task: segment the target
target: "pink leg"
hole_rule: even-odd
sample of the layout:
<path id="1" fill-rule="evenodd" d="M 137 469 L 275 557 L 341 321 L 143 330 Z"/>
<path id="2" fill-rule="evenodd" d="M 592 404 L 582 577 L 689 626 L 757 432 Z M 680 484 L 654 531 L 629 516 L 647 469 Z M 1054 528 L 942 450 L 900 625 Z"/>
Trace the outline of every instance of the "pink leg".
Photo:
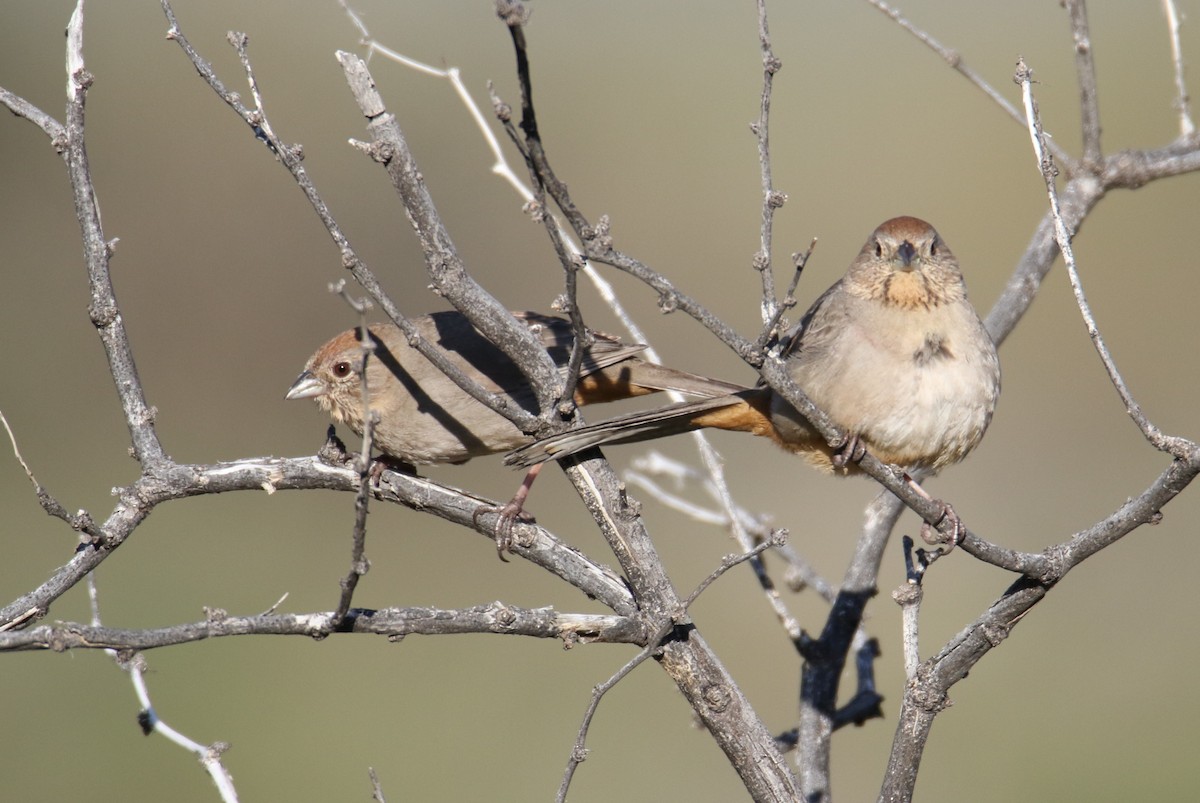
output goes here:
<path id="1" fill-rule="evenodd" d="M 537 464 L 530 468 L 523 481 L 510 501 L 499 507 L 487 505 L 481 506 L 473 512 L 473 522 L 477 527 L 479 516 L 488 513 L 497 513 L 498 517 L 495 528 L 495 535 L 498 557 L 503 561 L 508 562 L 504 555 L 512 546 L 512 528 L 518 518 L 532 519 L 522 508 L 534 482 L 544 464 Z"/>
<path id="2" fill-rule="evenodd" d="M 952 533 L 948 540 L 928 522 L 923 522 L 920 534 L 923 540 L 930 545 L 947 544 L 946 553 L 951 550 L 960 543 L 965 535 L 965 530 L 959 517 L 950 504 L 941 500 L 935 499 L 928 494 L 921 486 L 906 473 L 905 480 L 912 489 L 925 499 L 939 504 L 943 510 L 939 522 L 946 520 L 950 522 L 952 529 Z"/>

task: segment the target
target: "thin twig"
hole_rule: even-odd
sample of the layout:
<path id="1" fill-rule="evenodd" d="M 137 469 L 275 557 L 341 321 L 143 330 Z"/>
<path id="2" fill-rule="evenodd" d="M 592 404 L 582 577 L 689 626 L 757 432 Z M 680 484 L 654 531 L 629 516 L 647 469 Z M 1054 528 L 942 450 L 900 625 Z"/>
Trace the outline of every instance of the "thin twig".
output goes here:
<path id="1" fill-rule="evenodd" d="M 386 803 L 382 787 L 374 767 L 368 767 L 368 773 L 372 786 L 372 800 L 376 803 Z"/>
<path id="2" fill-rule="evenodd" d="M 341 593 L 333 618 L 332 627 L 338 630 L 351 607 L 353 598 L 359 579 L 369 571 L 370 564 L 365 555 L 366 526 L 371 492 L 371 458 L 375 428 L 379 421 L 379 413 L 371 408 L 368 378 L 368 362 L 373 356 L 376 345 L 368 329 L 367 313 L 371 306 L 367 299 L 353 299 L 346 290 L 344 279 L 330 285 L 330 291 L 339 295 L 358 314 L 359 346 L 362 358 L 359 364 L 363 429 L 362 438 L 362 447 L 358 460 L 359 488 L 354 501 L 355 519 L 352 534 L 352 553 L 349 572 L 340 582 Z"/>
<path id="3" fill-rule="evenodd" d="M 744 551 L 748 551 L 763 540 L 772 538 L 774 530 L 767 525 L 765 517 L 757 516 L 738 506 L 729 493 L 718 454 L 712 454 L 713 465 L 705 464 L 708 477 L 690 465 L 672 460 L 654 450 L 632 461 L 631 466 L 623 475 L 627 482 L 642 488 L 663 504 L 698 522 L 725 527 Z M 799 639 L 801 629 L 798 621 L 788 610 L 766 568 L 762 557 L 755 557 L 750 561 L 751 567 L 776 617 L 792 640 Z M 698 482 L 720 507 L 716 509 L 705 508 L 669 491 L 650 478 L 649 474 L 660 474 L 673 478 L 677 483 Z M 776 548 L 794 556 L 796 551 L 784 542 Z M 720 482 L 711 479 L 714 473 L 718 474 Z"/>
<path id="4" fill-rule="evenodd" d="M 775 544 L 775 538 L 760 544 L 748 552 L 726 557 L 717 568 L 701 581 L 688 597 L 682 602 L 678 611 L 663 623 L 648 640 L 642 650 L 605 681 L 594 687 L 591 698 L 585 712 L 568 760 L 556 798 L 557 803 L 564 803 L 576 769 L 588 756 L 586 741 L 591 722 L 604 695 L 660 649 L 663 641 L 674 629 L 683 625 L 687 617 L 687 611 L 699 596 L 714 582 L 733 567 L 757 556 Z"/>
<path id="5" fill-rule="evenodd" d="M 1020 125 L 1024 125 L 1024 119 L 1019 111 L 981 76 L 966 64 L 959 52 L 942 44 L 932 36 L 909 21 L 896 9 L 883 0 L 865 0 L 871 5 L 883 13 L 940 56 L 952 68 L 981 90 L 1010 117 Z M 1048 146 L 1055 157 L 1067 165 L 1069 157 L 1056 143 L 1050 142 Z"/>
<path id="6" fill-rule="evenodd" d="M 83 3 L 79 1 L 70 19 L 67 31 L 67 111 L 65 148 L 60 152 L 66 161 L 74 198 L 75 213 L 81 229 L 85 260 L 90 286 L 89 316 L 101 340 L 122 406 L 125 421 L 130 433 L 135 457 L 146 470 L 159 470 L 168 460 L 154 428 L 156 411 L 148 405 L 133 356 L 132 347 L 117 303 L 110 270 L 110 261 L 115 244 L 106 240 L 99 207 L 99 200 L 91 177 L 85 130 L 85 109 L 87 97 L 93 78 L 84 65 L 83 46 Z"/>
<path id="7" fill-rule="evenodd" d="M 1080 91 L 1080 119 L 1083 147 L 1082 159 L 1085 166 L 1091 170 L 1097 169 L 1102 162 L 1101 131 L 1099 116 L 1096 74 L 1086 8 L 1084 0 L 1066 0 L 1065 4 L 1068 14 L 1074 45 L 1077 80 Z"/>
<path id="8" fill-rule="evenodd" d="M 814 237 L 805 251 L 791 254 L 794 270 L 785 295 L 776 308 L 774 316 L 765 324 L 758 340 L 754 346 L 757 351 L 765 349 L 779 338 L 782 328 L 783 316 L 797 304 L 795 293 L 804 270 L 816 246 L 818 239 Z"/>
<path id="9" fill-rule="evenodd" d="M 1056 241 L 1063 256 L 1072 289 L 1089 335 L 1109 377 L 1131 417 L 1148 441 L 1158 449 L 1181 459 L 1186 458 L 1191 446 L 1185 439 L 1165 435 L 1150 421 L 1132 395 L 1118 370 L 1101 334 L 1083 290 L 1071 243 L 1072 234 L 1064 223 L 1055 180 L 1057 172 L 1052 156 L 1048 153 L 1037 107 L 1032 90 L 1032 71 L 1022 59 L 1018 61 L 1014 80 L 1020 85 L 1027 118 L 1028 129 L 1041 174 L 1045 183 L 1054 224 Z"/>
<path id="10" fill-rule="evenodd" d="M 907 535 L 902 538 L 904 556 L 906 567 L 906 582 L 892 593 L 893 600 L 902 607 L 902 642 L 905 672 L 906 678 L 910 681 L 914 679 L 920 662 L 919 641 L 919 622 L 920 606 L 923 599 L 923 587 L 922 582 L 924 566 L 920 562 L 919 557 L 915 556 L 913 539 Z"/>
<path id="11" fill-rule="evenodd" d="M 568 646 L 587 643 L 612 643 L 643 644 L 647 636 L 645 625 L 634 617 L 585 613 L 563 613 L 551 608 L 526 608 L 495 602 L 466 608 L 446 609 L 423 607 L 391 608 L 379 610 L 351 609 L 338 632 L 381 637 L 396 641 L 411 635 L 444 635 L 483 634 L 517 636 L 558 640 Z M 61 621 L 16 632 L 0 632 L 0 652 L 88 650 L 113 650 L 125 653 L 146 651 L 211 639 L 270 635 L 320 639 L 333 633 L 333 611 L 286 614 L 237 616 L 211 609 L 203 621 L 146 629 L 126 629 Z"/>
<path id="12" fill-rule="evenodd" d="M 489 125 L 481 109 L 462 80 L 461 72 L 457 67 L 438 68 L 405 55 L 386 46 L 373 37 L 359 14 L 354 11 L 346 0 L 338 0 L 362 38 L 361 42 L 368 51 L 368 57 L 377 54 L 416 72 L 447 81 L 466 110 L 493 159 L 491 172 L 501 178 L 520 196 L 523 204 L 535 201 L 534 191 L 514 171 L 505 156 L 499 140 Z M 612 285 L 584 259 L 584 271 L 602 299 L 624 326 L 631 342 L 646 343 L 648 339 L 618 299 Z M 545 208 L 541 212 L 554 223 L 563 242 L 570 252 L 583 259 L 583 251 L 569 235 L 562 223 Z M 507 107 L 492 93 L 493 107 L 500 116 L 505 116 L 499 109 Z M 651 346 L 645 353 L 647 359 L 653 362 L 661 361 Z M 682 397 L 671 391 L 672 400 L 679 401 Z"/>
<path id="13" fill-rule="evenodd" d="M 61 154 L 66 149 L 66 128 L 54 118 L 27 100 L 0 86 L 0 103 L 9 109 L 15 116 L 26 119 L 41 129 L 51 140 L 56 151 Z"/>
<path id="14" fill-rule="evenodd" d="M 15 436 L 4 413 L 0 409 L 0 420 L 8 435 L 14 454 L 34 488 L 39 504 L 47 514 L 68 523 L 75 531 L 83 533 L 88 536 L 87 540 L 94 545 L 103 543 L 105 538 L 103 530 L 97 527 L 90 514 L 82 509 L 71 515 L 62 504 L 41 485 L 20 453 Z"/>
<path id="15" fill-rule="evenodd" d="M 364 61 L 354 54 L 338 50 L 336 57 L 341 65 L 350 90 L 365 120 L 373 143 L 361 146 L 364 152 L 385 168 L 425 255 L 426 269 L 437 292 L 463 314 L 480 333 L 505 353 L 527 379 L 539 403 L 540 415 L 530 414 L 503 394 L 489 393 L 471 380 L 471 396 L 482 401 L 526 432 L 535 432 L 554 419 L 561 383 L 557 367 L 532 332 L 514 318 L 502 304 L 482 287 L 468 272 L 442 220 L 404 133 L 394 115 L 390 114 Z"/>
<path id="16" fill-rule="evenodd" d="M 779 303 L 775 296 L 774 277 L 772 266 L 772 239 L 774 212 L 787 201 L 786 194 L 774 191 L 769 144 L 769 118 L 774 75 L 782 68 L 782 63 L 772 51 L 765 0 L 757 0 L 758 29 L 763 68 L 763 84 L 760 99 L 758 119 L 751 127 L 756 139 L 760 170 L 762 205 L 760 232 L 760 248 L 753 261 L 754 268 L 760 273 L 762 290 L 760 313 L 764 328 L 764 333 L 770 330 L 772 321 L 776 320 Z"/>
<path id="17" fill-rule="evenodd" d="M 1174 70 L 1174 80 L 1176 92 L 1175 107 L 1179 115 L 1180 133 L 1182 138 L 1190 138 L 1196 134 L 1196 128 L 1191 116 L 1190 107 L 1190 98 L 1187 90 L 1184 73 L 1184 64 L 1180 36 L 1182 21 L 1174 0 L 1163 0 L 1163 6 L 1167 19 L 1171 46 L 1172 62 Z"/>
<path id="18" fill-rule="evenodd" d="M 145 679 L 146 661 L 142 653 L 108 648 L 104 650 L 118 667 L 128 673 L 140 706 L 138 721 L 145 735 L 156 733 L 197 757 L 217 788 L 222 800 L 226 803 L 237 803 L 239 798 L 231 775 L 222 762 L 222 755 L 230 746 L 226 743 L 204 745 L 193 740 L 170 726 L 161 719 L 152 703 Z M 86 583 L 93 630 L 103 630 L 99 607 L 99 594 L 94 572 L 88 572 Z"/>

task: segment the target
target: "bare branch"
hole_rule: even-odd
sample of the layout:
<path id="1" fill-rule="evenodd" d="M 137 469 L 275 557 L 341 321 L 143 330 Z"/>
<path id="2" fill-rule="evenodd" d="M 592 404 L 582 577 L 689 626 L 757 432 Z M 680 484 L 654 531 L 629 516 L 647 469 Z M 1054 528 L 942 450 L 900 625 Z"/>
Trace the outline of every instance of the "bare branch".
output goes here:
<path id="1" fill-rule="evenodd" d="M 371 305 L 367 299 L 354 300 L 345 289 L 345 280 L 340 280 L 330 287 L 331 291 L 341 296 L 358 315 L 358 342 L 362 359 L 357 363 L 361 388 L 361 398 L 363 427 L 361 451 L 356 465 L 359 476 L 359 488 L 355 496 L 355 521 L 352 532 L 352 553 L 349 572 L 340 582 L 341 594 L 333 619 L 333 627 L 338 627 L 350 609 L 358 581 L 369 569 L 370 563 L 365 557 L 365 542 L 370 493 L 371 456 L 375 429 L 379 422 L 379 412 L 371 408 L 369 384 L 367 380 L 367 366 L 377 346 L 368 329 L 367 312 Z"/>
<path id="2" fill-rule="evenodd" d="M 898 10 L 882 0 L 865 0 L 871 5 L 883 13 L 935 52 L 953 69 L 982 91 L 1010 117 L 1019 124 L 1024 125 L 1024 118 L 1018 110 L 984 79 L 964 62 L 959 52 L 945 46 L 929 34 L 906 19 Z M 1048 146 L 1057 159 L 1067 164 L 1069 157 L 1053 141 Z"/>
<path id="3" fill-rule="evenodd" d="M 559 803 L 564 802 L 576 769 L 587 757 L 586 739 L 592 719 L 604 695 L 660 649 L 662 641 L 675 629 L 685 623 L 687 610 L 708 587 L 727 571 L 742 562 L 755 558 L 772 545 L 772 542 L 764 542 L 751 551 L 735 556 L 727 556 L 718 568 L 703 580 L 683 602 L 680 609 L 663 623 L 647 642 L 642 650 L 608 679 L 594 688 L 571 751 L 556 798 Z"/>
<path id="4" fill-rule="evenodd" d="M 762 291 L 760 313 L 764 328 L 764 337 L 770 337 L 771 322 L 777 320 L 778 301 L 775 296 L 774 277 L 772 266 L 772 236 L 774 212 L 787 201 L 786 193 L 776 192 L 773 185 L 769 144 L 769 116 L 774 75 L 782 68 L 782 63 L 772 52 L 765 0 L 757 0 L 759 35 L 763 66 L 763 85 L 760 102 L 758 120 L 750 127 L 756 137 L 760 171 L 762 198 L 762 216 L 760 230 L 760 248 L 753 261 L 754 267 L 761 275 Z"/>
<path id="5" fill-rule="evenodd" d="M 89 315 L 100 336 L 132 439 L 135 458 L 147 469 L 157 468 L 167 458 L 154 430 L 155 412 L 146 402 L 133 357 L 132 350 L 112 285 L 109 263 L 115 244 L 105 240 L 97 196 L 92 182 L 85 137 L 85 104 L 94 77 L 84 67 L 82 47 L 83 25 L 83 2 L 79 0 L 68 27 L 68 87 L 66 147 L 61 153 L 66 162 L 74 199 L 76 216 L 81 229 L 85 261 L 90 283 Z"/>
<path id="6" fill-rule="evenodd" d="M 395 641 L 409 635 L 495 634 L 560 639 L 568 646 L 595 642 L 618 643 L 641 643 L 647 636 L 644 627 L 632 618 L 616 615 L 559 613 L 550 608 L 528 609 L 497 602 L 458 610 L 417 607 L 376 610 L 352 609 L 338 625 L 334 612 L 245 616 L 231 616 L 222 611 L 210 611 L 205 621 L 148 629 L 121 629 L 67 622 L 41 625 L 20 632 L 0 633 L 0 652 L 51 650 L 57 652 L 76 649 L 143 651 L 214 638 L 256 635 L 278 635 L 322 638 L 336 632 L 383 636 Z"/>
<path id="7" fill-rule="evenodd" d="M 1023 60 L 1018 62 L 1015 79 L 1021 86 L 1030 135 L 1041 172 L 1046 185 L 1057 245 L 1064 258 L 1072 289 L 1089 335 L 1110 379 L 1125 405 L 1127 411 L 1149 442 L 1159 449 L 1182 459 L 1193 445 L 1181 438 L 1165 435 L 1146 417 L 1121 376 L 1099 330 L 1083 290 L 1070 241 L 1073 236 L 1064 222 L 1055 182 L 1057 171 L 1045 146 L 1045 137 L 1032 91 L 1032 72 Z"/>
<path id="8" fill-rule="evenodd" d="M 938 654 L 919 665 L 905 692 L 880 800 L 898 801 L 911 799 L 922 755 L 934 718 L 948 705 L 948 690 L 966 676 L 985 654 L 1002 643 L 1025 615 L 1040 602 L 1069 570 L 1144 524 L 1158 523 L 1163 507 L 1186 487 L 1200 472 L 1200 447 L 1193 445 L 1185 459 L 1175 459 L 1150 487 L 1109 516 L 1058 545 L 1048 547 L 1033 565 L 1026 566 L 1024 575 L 1011 585 L 990 608 L 946 644 Z"/>
<path id="9" fill-rule="evenodd" d="M 236 803 L 238 798 L 232 777 L 222 763 L 222 755 L 229 748 L 227 743 L 218 743 L 208 746 L 198 743 L 165 723 L 160 717 L 151 701 L 148 687 L 145 681 L 146 659 L 139 653 L 109 648 L 105 650 L 117 666 L 129 675 L 141 708 L 138 715 L 138 721 L 145 735 L 155 732 L 194 755 L 198 758 L 226 803 Z M 99 594 L 94 572 L 87 575 L 87 588 L 93 629 L 102 629 L 99 607 Z"/>
<path id="10" fill-rule="evenodd" d="M 37 126 L 50 137 L 55 151 L 62 154 L 66 147 L 66 128 L 59 122 L 25 99 L 0 86 L 0 102 L 15 115 L 25 119 Z"/>
<path id="11" fill-rule="evenodd" d="M 1080 91 L 1080 112 L 1083 148 L 1082 160 L 1089 169 L 1095 169 L 1101 163 L 1102 153 L 1096 75 L 1086 9 L 1085 0 L 1066 0 L 1065 5 L 1068 13 L 1074 45 L 1077 78 Z"/>
<path id="12" fill-rule="evenodd" d="M 1184 73 L 1184 60 L 1181 47 L 1180 32 L 1182 21 L 1174 0 L 1163 0 L 1164 11 L 1167 16 L 1176 91 L 1175 105 L 1179 116 L 1181 138 L 1192 138 L 1197 131 L 1191 116 L 1190 107 L 1190 98 L 1187 90 Z"/>
<path id="13" fill-rule="evenodd" d="M 368 772 L 372 785 L 372 800 L 378 803 L 386 803 L 381 784 L 378 778 L 374 767 L 369 767 Z"/>
<path id="14" fill-rule="evenodd" d="M 52 603 L 120 547 L 156 505 L 173 499 L 235 491 L 324 489 L 356 492 L 360 486 L 358 473 L 345 465 L 332 465 L 314 457 L 300 458 L 253 458 L 209 465 L 174 465 L 166 478 L 144 476 L 131 486 L 117 490 L 118 504 L 100 528 L 106 540 L 78 551 L 38 587 L 0 608 L 0 629 L 44 616 Z M 526 522 L 516 525 L 518 538 L 511 551 L 561 578 L 623 615 L 633 614 L 636 606 L 623 579 L 607 568 L 597 564 L 544 529 Z M 418 477 L 385 471 L 375 492 L 377 498 L 431 513 L 472 530 L 475 509 L 494 502 Z M 492 533 L 479 528 L 479 532 L 494 546 Z"/>
<path id="15" fill-rule="evenodd" d="M 914 559 L 913 538 L 904 535 L 903 542 L 907 578 L 905 584 L 893 591 L 892 597 L 902 608 L 902 643 L 906 678 L 911 681 L 915 677 L 920 660 L 919 643 L 919 624 L 920 606 L 923 599 L 923 587 L 921 581 L 923 577 L 924 566 L 919 565 L 919 559 Z"/>
<path id="16" fill-rule="evenodd" d="M 876 595 L 878 571 L 889 536 L 905 506 L 888 491 L 881 491 L 867 507 L 863 530 L 857 542 L 855 551 L 833 603 L 820 637 L 815 639 L 804 633 L 796 646 L 805 659 L 801 677 L 797 762 L 805 800 L 828 800 L 830 785 L 831 735 L 838 725 L 838 695 L 842 673 L 852 645 L 867 640 L 861 628 L 866 603 Z"/>

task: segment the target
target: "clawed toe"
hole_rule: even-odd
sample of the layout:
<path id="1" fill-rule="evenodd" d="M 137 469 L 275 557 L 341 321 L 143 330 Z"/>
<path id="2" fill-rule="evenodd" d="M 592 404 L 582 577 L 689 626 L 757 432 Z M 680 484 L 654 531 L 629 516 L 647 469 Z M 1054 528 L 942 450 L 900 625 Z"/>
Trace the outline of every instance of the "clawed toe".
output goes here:
<path id="1" fill-rule="evenodd" d="M 856 463 L 862 460 L 866 453 L 866 445 L 856 433 L 849 433 L 845 441 L 834 453 L 832 457 L 832 465 L 839 470 L 847 468 L 851 463 Z"/>
<path id="2" fill-rule="evenodd" d="M 940 500 L 933 500 L 942 506 L 942 513 L 937 522 L 938 526 L 944 521 L 948 522 L 951 528 L 951 533 L 948 537 L 944 535 L 933 525 L 928 522 L 923 522 L 920 533 L 923 540 L 929 545 L 944 545 L 947 553 L 961 543 L 966 533 L 960 518 L 951 505 Z"/>
<path id="3" fill-rule="evenodd" d="M 509 562 L 504 553 L 510 552 L 514 541 L 513 536 L 513 528 L 517 521 L 528 522 L 534 522 L 534 517 L 521 507 L 522 500 L 514 499 L 502 506 L 488 505 L 482 505 L 475 510 L 472 515 L 473 525 L 478 528 L 480 516 L 492 513 L 497 515 L 494 533 L 498 557 L 505 562 Z"/>

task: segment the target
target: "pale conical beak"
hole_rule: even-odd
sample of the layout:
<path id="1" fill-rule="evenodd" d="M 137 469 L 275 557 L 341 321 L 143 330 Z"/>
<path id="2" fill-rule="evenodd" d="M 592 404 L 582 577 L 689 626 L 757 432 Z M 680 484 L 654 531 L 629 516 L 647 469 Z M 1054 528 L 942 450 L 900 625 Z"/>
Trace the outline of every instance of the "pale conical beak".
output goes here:
<path id="1" fill-rule="evenodd" d="M 301 373 L 290 387 L 285 395 L 285 400 L 307 399 L 321 396 L 326 391 L 322 383 L 314 374 L 306 370 Z"/>

